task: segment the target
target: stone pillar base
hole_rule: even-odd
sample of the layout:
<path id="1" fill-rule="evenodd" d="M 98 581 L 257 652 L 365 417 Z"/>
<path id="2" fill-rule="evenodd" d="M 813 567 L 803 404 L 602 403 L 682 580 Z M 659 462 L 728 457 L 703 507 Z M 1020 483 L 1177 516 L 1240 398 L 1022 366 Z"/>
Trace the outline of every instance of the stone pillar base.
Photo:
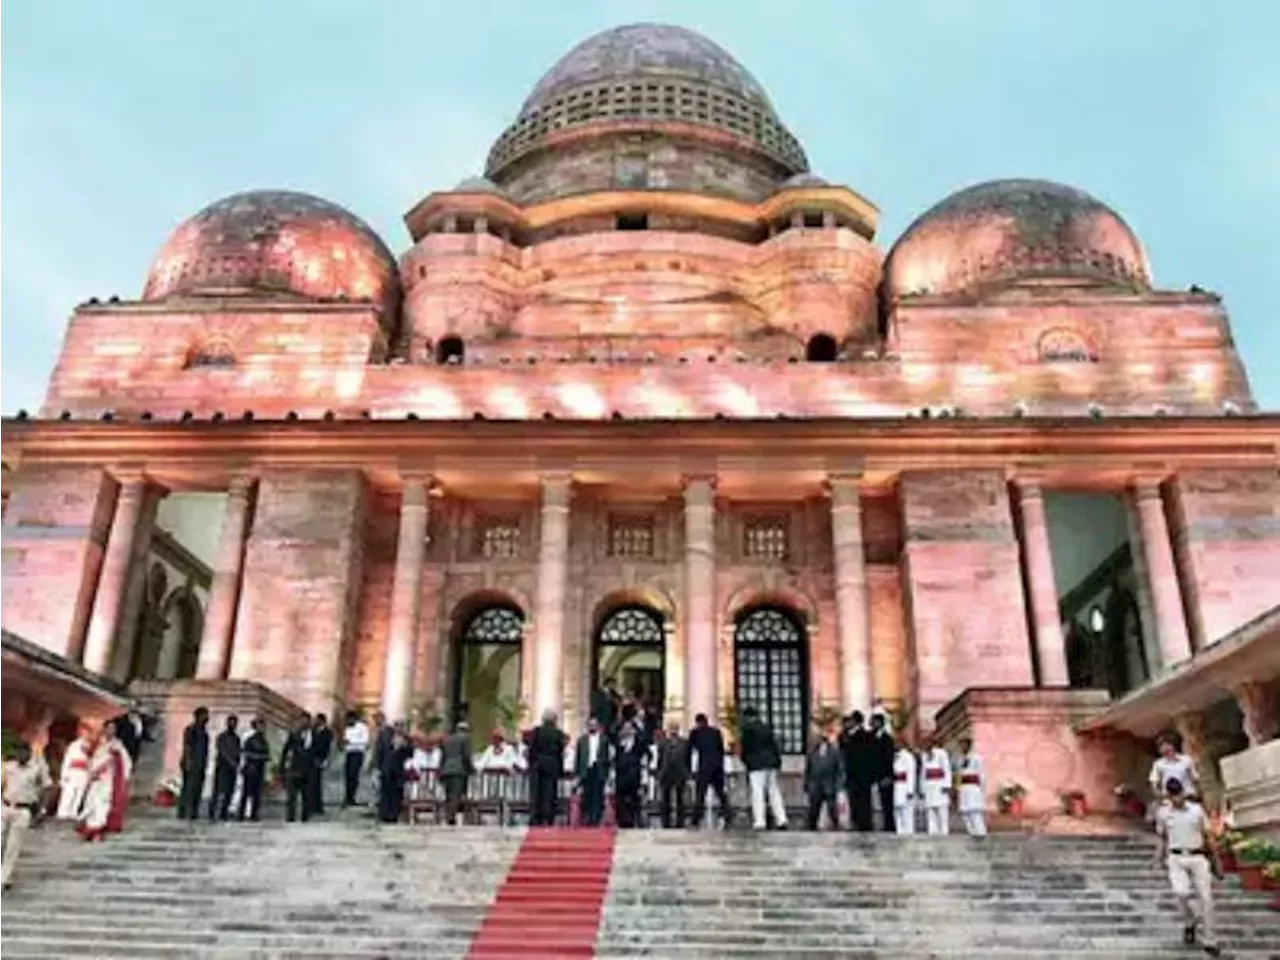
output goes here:
<path id="1" fill-rule="evenodd" d="M 248 732 L 250 720 L 256 716 L 265 720 L 272 767 L 278 762 L 282 745 L 289 729 L 303 712 L 303 708 L 259 683 L 245 680 L 177 680 L 173 681 L 135 681 L 128 690 L 157 720 L 153 732 L 154 742 L 144 744 L 132 780 L 132 796 L 137 797 L 151 796 L 166 779 L 180 777 L 183 733 L 197 707 L 206 707 L 210 713 L 210 766 L 205 778 L 205 796 L 212 792 L 213 743 L 229 715 L 234 714 L 239 718 L 239 731 L 242 736 Z"/>
<path id="2" fill-rule="evenodd" d="M 962 737 L 970 737 L 985 766 L 988 807 L 995 809 L 999 789 L 1013 782 L 1025 787 L 1024 810 L 1027 815 L 1042 816 L 1062 809 L 1062 793 L 1082 790 L 1091 812 L 1116 813 L 1115 787 L 1123 783 L 1143 795 L 1150 763 L 1149 753 L 1140 742 L 1125 735 L 1107 736 L 1076 734 L 1077 725 L 1109 704 L 1106 691 L 1050 688 L 970 689 L 943 706 L 936 714 L 935 729 L 946 749 L 954 754 Z"/>

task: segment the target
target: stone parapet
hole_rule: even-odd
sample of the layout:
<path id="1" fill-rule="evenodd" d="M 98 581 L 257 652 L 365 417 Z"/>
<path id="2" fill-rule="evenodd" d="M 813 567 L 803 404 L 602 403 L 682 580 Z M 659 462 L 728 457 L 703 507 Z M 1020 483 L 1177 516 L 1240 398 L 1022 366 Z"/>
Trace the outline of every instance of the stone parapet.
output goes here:
<path id="1" fill-rule="evenodd" d="M 258 717 L 264 720 L 273 766 L 278 760 L 287 732 L 304 712 L 301 706 L 260 683 L 248 680 L 179 680 L 175 681 L 134 681 L 128 690 L 157 721 L 152 731 L 153 742 L 145 744 L 131 782 L 134 796 L 150 796 L 167 778 L 179 778 L 184 732 L 198 706 L 209 709 L 210 764 L 205 783 L 205 796 L 212 792 L 213 742 L 229 715 L 237 715 L 242 736 L 248 732 L 250 719 Z"/>
<path id="2" fill-rule="evenodd" d="M 998 791 L 1003 784 L 1016 783 L 1026 788 L 1025 807 L 1027 814 L 1045 814 L 1061 809 L 1061 794 L 1066 791 L 1084 791 L 1090 810 L 1107 813 L 1115 808 L 1114 788 L 1122 783 L 1136 789 L 1145 781 L 1149 758 L 1140 742 L 1124 736 L 1105 737 L 1076 734 L 1076 726 L 1109 703 L 1107 691 L 1023 687 L 1006 689 L 970 688 L 937 711 L 934 729 L 948 750 L 955 752 L 959 739 L 969 737 L 983 760 L 988 781 L 986 802 L 994 808 Z"/>
<path id="3" fill-rule="evenodd" d="M 1280 838 L 1280 739 L 1272 741 L 1220 759 L 1220 771 L 1226 799 L 1237 829 L 1254 831 Z"/>

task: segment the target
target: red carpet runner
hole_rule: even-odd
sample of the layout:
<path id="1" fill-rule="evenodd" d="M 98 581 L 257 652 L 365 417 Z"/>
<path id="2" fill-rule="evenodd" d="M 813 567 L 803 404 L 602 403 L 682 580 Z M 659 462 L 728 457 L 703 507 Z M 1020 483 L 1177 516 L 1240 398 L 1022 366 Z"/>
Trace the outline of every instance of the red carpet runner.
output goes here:
<path id="1" fill-rule="evenodd" d="M 469 960 L 498 960 L 502 958 L 593 958 L 599 921 L 613 863 L 615 836 L 614 829 L 531 828 L 527 834 L 498 893 L 472 943 L 468 955 Z"/>

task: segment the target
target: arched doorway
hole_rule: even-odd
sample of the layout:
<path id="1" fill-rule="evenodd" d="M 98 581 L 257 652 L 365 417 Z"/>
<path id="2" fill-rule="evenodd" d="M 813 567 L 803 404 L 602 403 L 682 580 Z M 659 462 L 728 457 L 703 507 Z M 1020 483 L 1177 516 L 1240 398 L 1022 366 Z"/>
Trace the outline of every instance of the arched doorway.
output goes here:
<path id="1" fill-rule="evenodd" d="M 756 606 L 742 611 L 736 618 L 734 637 L 735 702 L 739 712 L 752 705 L 772 727 L 781 750 L 786 754 L 802 754 L 806 752 L 806 735 L 809 719 L 808 633 L 796 613 L 786 608 L 774 606 Z"/>
<path id="2" fill-rule="evenodd" d="M 596 688 L 613 679 L 623 695 L 637 695 L 658 717 L 662 716 L 666 697 L 665 683 L 666 630 L 663 616 L 651 607 L 640 605 L 627 605 L 614 608 L 601 619 L 595 632 L 593 655 L 593 677 Z"/>
<path id="3" fill-rule="evenodd" d="M 453 645 L 452 712 L 457 719 L 466 719 L 471 726 L 473 742 L 484 743 L 493 727 L 501 727 L 514 734 L 521 712 L 521 653 L 525 618 L 522 610 L 512 604 L 494 603 L 476 607 L 461 620 Z"/>

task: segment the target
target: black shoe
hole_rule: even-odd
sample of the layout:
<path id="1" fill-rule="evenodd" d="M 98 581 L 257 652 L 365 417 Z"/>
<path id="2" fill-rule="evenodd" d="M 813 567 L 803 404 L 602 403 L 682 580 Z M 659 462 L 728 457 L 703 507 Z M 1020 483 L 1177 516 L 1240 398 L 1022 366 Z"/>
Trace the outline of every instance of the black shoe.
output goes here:
<path id="1" fill-rule="evenodd" d="M 1208 957 L 1219 957 L 1223 955 L 1221 949 L 1217 946 L 1205 946 L 1204 951 Z"/>
<path id="2" fill-rule="evenodd" d="M 1183 934 L 1183 944 L 1188 946 L 1196 944 L 1196 924 L 1192 924 L 1184 927 Z"/>

